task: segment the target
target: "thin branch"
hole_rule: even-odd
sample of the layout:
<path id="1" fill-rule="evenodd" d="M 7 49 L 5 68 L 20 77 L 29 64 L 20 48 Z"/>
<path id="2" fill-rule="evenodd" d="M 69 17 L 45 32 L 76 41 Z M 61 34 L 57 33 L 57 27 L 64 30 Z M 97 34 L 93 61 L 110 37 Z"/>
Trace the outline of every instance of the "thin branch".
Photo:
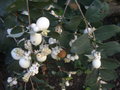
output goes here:
<path id="1" fill-rule="evenodd" d="M 26 90 L 26 81 L 25 83 L 24 90 Z"/>
<path id="2" fill-rule="evenodd" d="M 62 18 L 63 19 L 66 12 L 68 6 L 71 0 L 67 0 L 65 8 L 63 13 Z"/>
<path id="3" fill-rule="evenodd" d="M 32 86 L 32 90 L 35 90 L 34 85 L 30 76 L 30 81 Z"/>
<path id="4" fill-rule="evenodd" d="M 31 24 L 30 13 L 29 4 L 29 0 L 26 0 L 26 4 L 28 13 L 28 18 L 29 26 Z"/>
<path id="5" fill-rule="evenodd" d="M 87 20 L 84 14 L 83 14 L 80 4 L 76 1 L 78 0 L 75 0 L 76 3 L 81 14 L 86 25 L 87 31 L 89 27 L 92 28 L 92 27 L 88 21 Z M 91 39 L 91 36 L 92 35 L 92 39 L 95 41 L 96 40 L 94 32 L 92 32 L 92 34 L 90 35 L 88 34 Z M 97 48 L 96 45 L 97 47 L 96 43 L 92 42 L 92 45 L 95 50 Z M 88 30 L 88 32 L 89 32 L 89 31 Z"/>

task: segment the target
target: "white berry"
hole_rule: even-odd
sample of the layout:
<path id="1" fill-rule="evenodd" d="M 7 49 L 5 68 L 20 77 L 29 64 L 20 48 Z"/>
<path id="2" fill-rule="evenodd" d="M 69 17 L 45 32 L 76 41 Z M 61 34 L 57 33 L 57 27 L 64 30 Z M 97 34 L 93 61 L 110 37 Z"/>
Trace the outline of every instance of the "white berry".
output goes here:
<path id="1" fill-rule="evenodd" d="M 32 23 L 30 26 L 32 29 L 37 26 L 35 23 Z"/>
<path id="2" fill-rule="evenodd" d="M 74 57 L 76 60 L 80 58 L 78 57 L 80 56 L 76 55 Z"/>
<path id="3" fill-rule="evenodd" d="M 42 41 L 42 35 L 37 33 L 32 33 L 30 36 L 30 40 L 32 44 L 36 46 L 40 44 Z"/>
<path id="4" fill-rule="evenodd" d="M 57 43 L 56 39 L 52 38 L 49 38 L 48 42 L 49 44 L 53 44 Z"/>
<path id="5" fill-rule="evenodd" d="M 37 20 L 36 24 L 40 30 L 47 30 L 50 24 L 49 20 L 45 17 L 41 17 Z"/>
<path id="6" fill-rule="evenodd" d="M 101 61 L 98 59 L 94 59 L 92 62 L 92 64 L 93 68 L 97 68 L 96 69 L 100 68 L 101 65 Z"/>
<path id="7" fill-rule="evenodd" d="M 69 81 L 66 81 L 65 84 L 66 86 L 70 86 L 70 85 Z"/>
<path id="8" fill-rule="evenodd" d="M 40 53 L 39 52 L 36 56 L 36 57 L 39 62 L 43 62 L 46 61 L 47 57 L 48 56 L 44 56 Z"/>
<path id="9" fill-rule="evenodd" d="M 25 68 L 25 69 L 29 67 L 31 63 L 30 60 L 28 60 L 24 58 L 23 58 L 21 59 L 20 59 L 19 63 L 20 67 Z"/>
<path id="10" fill-rule="evenodd" d="M 13 83 L 13 85 L 17 85 L 17 81 L 15 80 L 11 83 Z"/>
<path id="11" fill-rule="evenodd" d="M 12 82 L 13 78 L 12 77 L 8 77 L 7 81 L 8 83 Z"/>
<path id="12" fill-rule="evenodd" d="M 20 48 L 14 48 L 11 52 L 11 57 L 12 55 L 13 59 L 18 60 L 22 58 L 24 54 L 24 51 Z"/>
<path id="13" fill-rule="evenodd" d="M 36 24 L 34 23 L 33 22 L 30 26 L 31 29 L 35 32 L 36 32 L 40 31 Z"/>

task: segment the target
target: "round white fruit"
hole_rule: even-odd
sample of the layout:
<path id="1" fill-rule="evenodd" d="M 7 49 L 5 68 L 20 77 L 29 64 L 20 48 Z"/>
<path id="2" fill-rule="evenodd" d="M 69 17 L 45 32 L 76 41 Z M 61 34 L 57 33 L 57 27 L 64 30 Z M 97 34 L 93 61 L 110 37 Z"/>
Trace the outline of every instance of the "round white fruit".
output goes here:
<path id="1" fill-rule="evenodd" d="M 36 24 L 40 31 L 41 30 L 47 30 L 50 24 L 49 20 L 45 17 L 41 17 L 37 20 Z"/>
<path id="2" fill-rule="evenodd" d="M 32 28 L 36 27 L 38 26 L 34 23 L 33 22 L 30 26 L 30 28 L 34 29 Z"/>
<path id="3" fill-rule="evenodd" d="M 11 57 L 12 55 L 13 59 L 18 60 L 22 58 L 24 54 L 24 50 L 23 50 L 20 48 L 14 48 L 11 52 Z"/>
<path id="4" fill-rule="evenodd" d="M 101 61 L 98 59 L 94 59 L 92 62 L 92 64 L 93 68 L 97 68 L 96 69 L 100 68 L 101 65 Z"/>
<path id="5" fill-rule="evenodd" d="M 44 56 L 40 54 L 42 53 L 38 53 L 36 56 L 36 57 L 39 62 L 43 62 L 46 61 L 47 57 L 48 56 Z"/>
<path id="6" fill-rule="evenodd" d="M 8 83 L 12 82 L 13 78 L 12 80 L 12 77 L 8 77 L 7 81 Z"/>
<path id="7" fill-rule="evenodd" d="M 17 81 L 15 80 L 11 83 L 13 83 L 13 85 L 17 85 Z"/>
<path id="8" fill-rule="evenodd" d="M 91 33 L 94 31 L 90 28 L 86 28 L 84 31 L 84 34 Z"/>
<path id="9" fill-rule="evenodd" d="M 36 32 L 40 31 L 36 24 L 34 23 L 33 22 L 30 26 L 31 29 L 35 32 Z"/>
<path id="10" fill-rule="evenodd" d="M 32 44 L 36 46 L 40 44 L 42 41 L 42 35 L 37 33 L 32 33 L 30 36 L 30 40 Z"/>
<path id="11" fill-rule="evenodd" d="M 21 59 L 20 59 L 19 63 L 20 67 L 24 68 L 25 69 L 29 67 L 30 67 L 31 62 L 29 62 L 31 61 L 24 58 L 23 58 Z"/>

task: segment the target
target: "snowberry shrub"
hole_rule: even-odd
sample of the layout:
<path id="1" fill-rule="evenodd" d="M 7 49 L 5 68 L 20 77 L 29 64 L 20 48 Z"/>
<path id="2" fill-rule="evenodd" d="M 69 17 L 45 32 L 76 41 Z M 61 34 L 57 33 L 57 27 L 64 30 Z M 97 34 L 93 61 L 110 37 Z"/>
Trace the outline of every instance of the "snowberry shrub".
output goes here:
<path id="1" fill-rule="evenodd" d="M 113 41 L 103 42 L 109 39 L 115 35 L 120 32 L 120 27 L 115 25 L 103 25 L 102 20 L 108 15 L 109 11 L 109 6 L 107 2 L 99 0 L 40 0 L 12 0 L 8 1 L 3 1 L 3 4 L 0 3 L 1 10 L 0 18 L 1 22 L 1 26 L 0 32 L 2 33 L 0 37 L 0 50 L 6 53 L 6 61 L 7 69 L 8 73 L 10 73 L 8 78 L 6 81 L 6 88 L 16 88 L 20 90 L 23 90 L 23 88 L 29 88 L 30 84 L 26 86 L 26 83 L 31 83 L 32 89 L 40 90 L 44 89 L 47 90 L 65 90 L 70 87 L 74 87 L 74 78 L 78 76 L 85 75 L 84 80 L 83 86 L 78 89 L 74 88 L 74 90 L 79 90 L 83 89 L 88 90 L 96 90 L 109 89 L 115 86 L 108 82 L 117 78 L 117 73 L 116 75 L 115 70 L 119 65 L 117 60 L 108 58 L 116 53 L 120 52 L 120 45 L 117 41 Z M 52 84 L 49 82 L 54 79 L 52 78 L 56 76 L 56 80 L 60 79 Z M 54 84 L 56 82 L 57 86 Z M 79 78 L 80 80 L 84 79 Z M 7 34 L 4 33 L 7 32 Z"/>

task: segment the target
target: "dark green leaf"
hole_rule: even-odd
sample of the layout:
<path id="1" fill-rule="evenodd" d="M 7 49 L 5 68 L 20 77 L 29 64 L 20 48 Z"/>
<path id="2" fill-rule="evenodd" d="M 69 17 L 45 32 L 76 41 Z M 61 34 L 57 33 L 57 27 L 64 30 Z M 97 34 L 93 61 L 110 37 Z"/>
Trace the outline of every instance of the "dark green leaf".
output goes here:
<path id="1" fill-rule="evenodd" d="M 106 59 L 102 60 L 101 59 L 102 64 L 102 68 L 107 69 L 115 69 L 120 66 L 120 63 L 119 62 L 115 60 L 109 59 L 106 60 Z"/>
<path id="2" fill-rule="evenodd" d="M 74 63 L 74 67 L 76 68 L 80 68 L 81 64 L 81 61 L 80 60 L 76 60 Z"/>
<path id="3" fill-rule="evenodd" d="M 81 3 L 86 6 L 88 6 L 95 0 L 80 0 L 80 4 Z"/>
<path id="4" fill-rule="evenodd" d="M 52 0 L 45 1 L 43 0 L 38 2 L 32 1 L 29 2 L 30 6 L 30 8 L 41 9 L 42 9 L 47 6 L 51 4 L 52 2 Z"/>
<path id="5" fill-rule="evenodd" d="M 6 8 L 16 0 L 0 0 L 0 16 L 5 16 L 3 15 L 7 13 L 7 12 Z"/>
<path id="6" fill-rule="evenodd" d="M 73 36 L 74 35 L 68 32 L 64 31 L 63 31 L 59 38 L 60 44 L 65 47 L 68 48 L 69 48 L 69 43 Z"/>
<path id="7" fill-rule="evenodd" d="M 97 70 L 93 70 L 90 74 L 88 74 L 86 78 L 85 83 L 87 86 L 92 86 L 96 85 L 98 76 L 98 71 Z"/>
<path id="8" fill-rule="evenodd" d="M 116 86 L 113 84 L 108 84 L 110 83 L 106 84 L 102 84 L 102 86 L 103 90 L 108 90 L 113 88 L 114 87 Z"/>
<path id="9" fill-rule="evenodd" d="M 90 41 L 87 34 L 84 34 L 78 38 L 73 44 L 71 48 L 71 52 L 79 54 L 82 54 L 90 50 L 91 49 L 90 42 Z"/>
<path id="10" fill-rule="evenodd" d="M 102 79 L 106 81 L 115 80 L 117 77 L 117 75 L 115 71 L 114 70 L 110 70 L 104 69 L 105 70 L 100 70 L 100 75 Z"/>
<path id="11" fill-rule="evenodd" d="M 112 41 L 110 42 L 105 43 L 99 48 L 103 49 L 103 54 L 108 55 L 106 56 L 111 56 L 119 52 L 120 52 L 120 44 L 118 42 Z"/>
<path id="12" fill-rule="evenodd" d="M 109 9 L 109 5 L 105 2 L 103 2 L 99 0 L 95 0 L 90 6 L 87 10 L 86 13 L 86 17 L 89 22 L 96 22 L 102 20 L 108 13 Z"/>
<path id="13" fill-rule="evenodd" d="M 26 5 L 26 0 L 15 0 L 12 4 L 7 7 L 7 9 L 9 12 L 16 11 L 21 11 L 26 10 L 27 6 Z"/>
<path id="14" fill-rule="evenodd" d="M 17 18 L 13 15 L 8 15 L 4 20 L 5 23 L 5 27 L 8 28 L 12 28 L 19 23 L 17 23 Z"/>
<path id="15" fill-rule="evenodd" d="M 81 17 L 79 16 L 75 16 L 71 18 L 70 21 L 64 23 L 63 26 L 65 29 L 70 30 L 74 30 L 75 31 L 80 23 L 81 21 Z"/>
<path id="16" fill-rule="evenodd" d="M 47 84 L 46 83 L 44 80 L 41 80 L 34 76 L 33 78 L 32 76 L 32 81 L 36 82 L 37 83 Z"/>
<path id="17" fill-rule="evenodd" d="M 116 35 L 116 33 L 120 32 L 120 27 L 115 25 L 107 25 L 103 26 L 99 28 L 95 31 L 95 33 L 97 40 L 105 40 L 111 38 L 111 37 Z"/>
<path id="18" fill-rule="evenodd" d="M 5 30 L 1 30 L 0 28 L 0 51 L 4 52 L 8 52 L 9 50 L 15 46 L 15 43 L 13 39 L 5 37 L 7 36 L 6 32 L 7 33 Z"/>
<path id="19" fill-rule="evenodd" d="M 11 61 L 11 62 L 8 66 L 7 68 L 9 72 L 14 72 L 12 71 L 19 72 L 20 72 L 21 68 L 19 65 L 19 61 L 15 60 L 13 61 Z"/>

